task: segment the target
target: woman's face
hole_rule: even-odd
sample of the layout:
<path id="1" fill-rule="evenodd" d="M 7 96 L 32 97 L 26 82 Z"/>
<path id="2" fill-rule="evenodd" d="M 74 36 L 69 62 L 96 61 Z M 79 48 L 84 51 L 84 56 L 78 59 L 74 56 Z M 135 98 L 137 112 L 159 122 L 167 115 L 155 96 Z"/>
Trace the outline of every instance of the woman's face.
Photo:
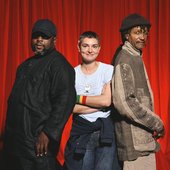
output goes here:
<path id="1" fill-rule="evenodd" d="M 78 49 L 81 54 L 83 62 L 87 63 L 91 63 L 96 60 L 97 56 L 99 55 L 100 49 L 100 45 L 97 39 L 93 38 L 86 38 L 88 37 L 84 38 L 80 44 L 79 43 Z"/>

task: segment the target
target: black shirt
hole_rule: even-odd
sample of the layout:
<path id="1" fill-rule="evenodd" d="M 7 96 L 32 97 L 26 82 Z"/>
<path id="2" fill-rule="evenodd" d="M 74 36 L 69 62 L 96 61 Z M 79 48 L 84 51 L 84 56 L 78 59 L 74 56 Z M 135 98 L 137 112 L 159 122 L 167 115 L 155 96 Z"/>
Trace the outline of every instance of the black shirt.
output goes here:
<path id="1" fill-rule="evenodd" d="M 43 56 L 37 55 L 30 58 L 24 62 L 18 67 L 17 71 L 16 78 L 13 88 L 8 100 L 8 105 L 6 125 L 5 134 L 5 149 L 10 152 L 17 155 L 22 156 L 24 155 L 29 157 L 31 156 L 35 156 L 35 145 L 38 134 L 42 131 L 46 133 L 50 140 L 49 149 L 49 153 L 53 153 L 55 155 L 59 145 L 63 128 L 71 113 L 74 106 L 76 100 L 75 83 L 75 73 L 73 68 L 67 61 L 64 56 L 54 49 L 47 53 Z"/>

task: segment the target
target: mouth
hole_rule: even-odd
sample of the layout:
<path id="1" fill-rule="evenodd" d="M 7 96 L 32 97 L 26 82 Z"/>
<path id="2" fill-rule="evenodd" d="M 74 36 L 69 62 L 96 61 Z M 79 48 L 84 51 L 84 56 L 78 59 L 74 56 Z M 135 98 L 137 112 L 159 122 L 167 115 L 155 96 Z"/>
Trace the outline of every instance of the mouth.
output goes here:
<path id="1" fill-rule="evenodd" d="M 95 54 L 93 53 L 86 53 L 87 56 L 93 56 Z"/>
<path id="2" fill-rule="evenodd" d="M 37 50 L 42 50 L 44 48 L 42 44 L 36 44 L 35 46 Z"/>
<path id="3" fill-rule="evenodd" d="M 146 45 L 145 42 L 138 42 L 137 45 L 140 46 L 144 47 Z"/>
<path id="4" fill-rule="evenodd" d="M 138 42 L 138 44 L 145 44 L 145 42 L 143 40 L 142 42 Z"/>

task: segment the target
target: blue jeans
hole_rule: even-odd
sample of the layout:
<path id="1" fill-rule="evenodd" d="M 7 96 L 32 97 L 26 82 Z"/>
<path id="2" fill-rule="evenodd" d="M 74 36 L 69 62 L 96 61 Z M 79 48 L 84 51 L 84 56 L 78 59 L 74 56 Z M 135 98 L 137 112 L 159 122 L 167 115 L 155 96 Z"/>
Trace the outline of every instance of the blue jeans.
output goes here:
<path id="1" fill-rule="evenodd" d="M 104 146 L 103 145 L 99 143 L 100 132 L 99 131 L 97 132 L 92 133 L 86 147 L 86 150 L 84 155 L 79 155 L 74 153 L 74 150 L 70 149 L 69 145 L 68 143 L 66 147 L 65 158 L 65 163 L 63 169 L 66 170 L 121 170 L 120 165 L 118 161 L 117 154 L 116 146 L 115 141 L 115 136 L 113 132 L 113 141 L 112 145 Z"/>
<path id="2" fill-rule="evenodd" d="M 86 152 L 83 159 L 82 170 L 119 170 L 120 168 L 117 157 L 117 154 L 115 142 L 115 138 L 114 136 L 114 140 L 111 146 L 102 146 L 99 142 L 99 132 L 94 132 L 91 136 L 89 142 L 88 141 Z"/>

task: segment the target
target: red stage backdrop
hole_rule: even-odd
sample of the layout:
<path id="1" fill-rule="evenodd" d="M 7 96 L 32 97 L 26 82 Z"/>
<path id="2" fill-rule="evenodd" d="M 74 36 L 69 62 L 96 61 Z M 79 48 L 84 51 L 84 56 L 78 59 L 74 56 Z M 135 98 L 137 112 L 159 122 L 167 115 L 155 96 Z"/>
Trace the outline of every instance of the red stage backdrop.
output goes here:
<path id="1" fill-rule="evenodd" d="M 170 89 L 169 85 L 170 81 L 170 28 L 170 0 L 121 0 L 117 1 L 109 0 L 0 0 L 0 121 L 1 149 L 2 147 L 2 139 L 4 128 L 6 115 L 7 99 L 12 87 L 15 77 L 16 69 L 18 65 L 32 54 L 30 46 L 31 29 L 35 20 L 42 18 L 50 18 L 58 27 L 57 49 L 62 52 L 73 66 L 79 65 L 80 59 L 78 58 L 77 41 L 80 34 L 85 31 L 90 30 L 97 32 L 101 38 L 101 53 L 98 59 L 109 64 L 117 47 L 121 43 L 119 29 L 122 19 L 128 14 L 136 12 L 144 16 L 149 19 L 152 25 L 147 46 L 144 51 L 143 56 L 154 93 L 155 105 L 156 113 L 161 117 L 164 122 L 166 130 L 166 134 L 164 138 L 160 139 L 161 149 L 159 153 L 157 153 L 157 170 L 165 170 L 170 169 L 170 116 Z M 69 133 L 71 125 L 71 116 L 70 119 L 66 125 L 63 135 L 60 152 L 58 158 L 62 164 L 63 162 L 63 152 Z"/>

